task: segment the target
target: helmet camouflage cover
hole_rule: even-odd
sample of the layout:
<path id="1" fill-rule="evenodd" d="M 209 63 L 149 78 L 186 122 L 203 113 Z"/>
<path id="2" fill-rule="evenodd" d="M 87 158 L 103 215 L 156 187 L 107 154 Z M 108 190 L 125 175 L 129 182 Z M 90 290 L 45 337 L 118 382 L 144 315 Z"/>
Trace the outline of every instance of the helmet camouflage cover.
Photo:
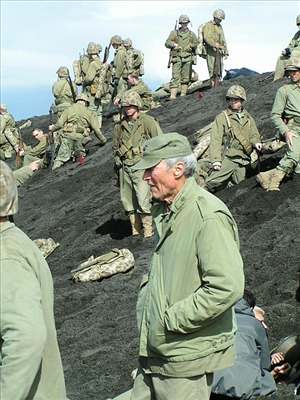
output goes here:
<path id="1" fill-rule="evenodd" d="M 296 24 L 299 25 L 300 23 L 300 15 L 298 15 L 296 19 Z"/>
<path id="2" fill-rule="evenodd" d="M 87 53 L 90 55 L 95 54 L 99 54 L 102 50 L 102 46 L 100 44 L 92 42 L 91 41 L 88 45 L 87 49 Z"/>
<path id="3" fill-rule="evenodd" d="M 300 68 L 300 58 L 298 57 L 292 57 L 289 61 L 289 63 L 285 68 L 286 71 L 290 71 L 299 70 Z"/>
<path id="4" fill-rule="evenodd" d="M 126 38 L 125 40 L 124 38 L 123 45 L 126 47 L 131 47 L 132 45 L 132 40 L 130 38 Z"/>
<path id="5" fill-rule="evenodd" d="M 121 45 L 122 43 L 122 38 L 118 35 L 114 35 L 113 37 L 112 35 L 111 42 L 112 44 L 116 44 Z"/>
<path id="6" fill-rule="evenodd" d="M 190 20 L 188 16 L 189 15 L 180 15 L 179 20 L 179 22 L 180 24 L 185 23 L 189 23 L 190 21 Z"/>
<path id="7" fill-rule="evenodd" d="M 135 106 L 139 108 L 142 108 L 142 103 L 140 95 L 136 92 L 132 91 L 129 91 L 123 95 L 121 102 L 121 104 L 123 107 L 128 106 Z"/>
<path id="8" fill-rule="evenodd" d="M 222 9 L 218 9 L 213 12 L 213 17 L 218 19 L 223 20 L 225 19 L 225 13 Z"/>
<path id="9" fill-rule="evenodd" d="M 79 101 L 85 101 L 86 103 L 90 103 L 88 98 L 87 95 L 86 95 L 82 93 L 81 93 L 77 95 L 76 98 L 76 102 Z"/>
<path id="10" fill-rule="evenodd" d="M 228 90 L 226 94 L 226 98 L 241 98 L 242 100 L 246 100 L 246 92 L 244 88 L 242 86 L 238 85 L 232 85 Z"/>
<path id="11" fill-rule="evenodd" d="M 57 73 L 59 77 L 68 77 L 69 75 L 69 71 L 67 67 L 63 66 L 59 67 L 56 73 Z"/>

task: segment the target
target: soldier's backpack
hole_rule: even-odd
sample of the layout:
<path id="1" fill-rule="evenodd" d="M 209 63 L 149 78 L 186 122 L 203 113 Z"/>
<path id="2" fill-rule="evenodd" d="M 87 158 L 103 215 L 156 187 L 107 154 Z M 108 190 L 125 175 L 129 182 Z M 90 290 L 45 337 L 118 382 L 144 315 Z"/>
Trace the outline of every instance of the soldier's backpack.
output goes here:
<path id="1" fill-rule="evenodd" d="M 135 49 L 134 49 L 133 53 L 134 67 L 139 70 L 139 74 L 140 76 L 144 75 L 144 55 L 142 51 Z"/>
<path id="2" fill-rule="evenodd" d="M 205 45 L 203 34 L 203 29 L 206 24 L 207 23 L 204 23 L 200 25 L 198 29 L 198 45 L 196 50 L 196 54 L 203 58 L 206 58 L 207 54 L 206 50 Z"/>
<path id="3" fill-rule="evenodd" d="M 135 260 L 133 254 L 127 249 L 112 249 L 111 251 L 95 258 L 92 256 L 86 261 L 80 264 L 79 267 L 71 271 L 72 278 L 74 282 L 84 282 L 102 280 L 100 279 L 106 278 L 121 272 L 124 273 L 134 267 Z"/>

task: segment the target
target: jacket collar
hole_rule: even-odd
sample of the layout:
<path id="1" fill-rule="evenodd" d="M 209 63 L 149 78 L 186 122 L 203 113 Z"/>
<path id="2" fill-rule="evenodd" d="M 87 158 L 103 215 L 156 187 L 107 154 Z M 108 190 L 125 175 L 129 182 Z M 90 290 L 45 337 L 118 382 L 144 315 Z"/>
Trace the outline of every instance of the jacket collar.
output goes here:
<path id="1" fill-rule="evenodd" d="M 2 233 L 11 228 L 15 226 L 15 224 L 10 222 L 11 221 L 8 221 L 0 223 L 0 233 Z"/>

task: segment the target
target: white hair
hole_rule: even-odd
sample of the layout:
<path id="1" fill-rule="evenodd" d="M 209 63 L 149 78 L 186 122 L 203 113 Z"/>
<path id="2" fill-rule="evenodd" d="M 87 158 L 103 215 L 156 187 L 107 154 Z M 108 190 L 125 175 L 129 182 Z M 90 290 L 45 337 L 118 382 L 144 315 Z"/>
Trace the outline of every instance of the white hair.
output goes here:
<path id="1" fill-rule="evenodd" d="M 169 168 L 171 168 L 175 166 L 178 162 L 182 162 L 183 163 L 185 168 L 184 175 L 184 176 L 188 177 L 192 176 L 195 172 L 197 165 L 197 160 L 194 154 L 193 153 L 189 154 L 191 155 L 173 158 L 172 158 L 164 160 Z"/>

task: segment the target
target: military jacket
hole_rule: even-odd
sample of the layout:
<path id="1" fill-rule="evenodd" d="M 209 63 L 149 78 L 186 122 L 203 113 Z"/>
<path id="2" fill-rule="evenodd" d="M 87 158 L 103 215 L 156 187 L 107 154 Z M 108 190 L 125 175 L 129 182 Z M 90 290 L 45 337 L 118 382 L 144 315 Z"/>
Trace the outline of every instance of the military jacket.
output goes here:
<path id="1" fill-rule="evenodd" d="M 113 63 L 112 61 L 113 69 L 113 78 L 119 79 L 123 77 L 123 78 L 127 78 L 128 74 L 126 67 L 126 51 L 125 47 L 121 45 L 116 50 L 114 56 Z"/>
<path id="2" fill-rule="evenodd" d="M 221 162 L 224 156 L 234 159 L 236 161 L 243 160 L 246 162 L 250 160 L 249 157 L 252 151 L 254 144 L 261 142 L 261 138 L 256 126 L 255 122 L 251 115 L 244 109 L 240 114 L 227 109 L 221 113 L 216 117 L 212 126 L 210 146 L 210 162 Z M 227 114 L 231 128 L 229 126 L 226 116 Z"/>
<path id="3" fill-rule="evenodd" d="M 63 130 L 64 134 L 69 135 L 76 134 L 74 135 L 80 134 L 85 135 L 89 128 L 94 131 L 95 135 L 102 143 L 103 137 L 101 133 L 99 124 L 98 119 L 96 114 L 83 105 L 78 103 L 75 103 L 63 112 L 54 127 L 53 131 L 61 129 Z"/>
<path id="4" fill-rule="evenodd" d="M 215 48 L 217 44 L 223 46 L 222 53 L 222 55 L 226 56 L 228 55 L 228 51 L 224 33 L 223 29 L 221 25 L 217 25 L 214 21 L 209 21 L 204 25 L 203 30 L 203 35 L 204 45 L 210 49 Z"/>
<path id="5" fill-rule="evenodd" d="M 69 82 L 66 78 L 60 78 L 53 84 L 52 88 L 52 92 L 55 99 L 55 105 L 62 109 L 74 103 L 72 93 Z M 77 93 L 77 89 L 76 85 L 72 82 L 73 87 L 75 95 Z"/>
<path id="6" fill-rule="evenodd" d="M 2 400 L 15 400 L 19 399 L 34 400 L 66 400 L 65 383 L 56 333 L 53 309 L 53 281 L 48 265 L 37 246 L 19 229 L 11 222 L 0 223 L 0 260 L 1 278 L 0 339 L 1 393 L 5 394 Z"/>
<path id="7" fill-rule="evenodd" d="M 143 70 L 143 56 L 141 52 L 140 51 L 133 48 L 130 48 L 126 50 L 126 70 L 127 76 L 130 74 L 135 73 L 139 75 L 143 75 L 144 71 Z"/>
<path id="8" fill-rule="evenodd" d="M 34 147 L 30 146 L 24 145 L 25 149 L 25 154 L 34 157 L 39 157 L 45 154 L 46 150 L 48 146 L 48 141 L 47 137 L 43 137 Z"/>
<path id="9" fill-rule="evenodd" d="M 195 53 L 198 44 L 198 40 L 196 35 L 192 31 L 188 30 L 187 31 L 183 31 L 179 29 L 178 31 L 172 30 L 164 45 L 171 50 L 171 62 L 175 62 L 179 60 L 186 61 L 184 62 L 191 61 Z M 173 47 L 176 43 L 179 47 Z"/>
<path id="10" fill-rule="evenodd" d="M 6 112 L 6 113 L 0 115 L 0 145 L 8 144 L 8 143 L 13 147 L 15 147 L 18 143 L 18 136 L 19 136 L 15 121 L 13 117 L 10 113 Z"/>
<path id="11" fill-rule="evenodd" d="M 292 51 L 296 49 L 296 50 L 300 50 L 300 30 L 298 30 L 294 36 L 289 44 L 289 46 L 288 46 Z"/>
<path id="12" fill-rule="evenodd" d="M 131 91 L 137 92 L 140 96 L 143 104 L 142 109 L 143 110 L 149 110 L 151 109 L 152 101 L 153 103 L 152 93 L 148 86 L 141 80 L 139 80 L 138 84 L 134 86 L 131 87 L 127 92 L 127 93 Z"/>
<path id="13" fill-rule="evenodd" d="M 276 128 L 282 136 L 293 127 L 300 131 L 300 84 L 295 83 L 291 83 L 284 85 L 278 89 L 274 102 L 271 113 L 271 118 Z M 287 126 L 283 121 L 283 117 L 289 121 Z"/>
<path id="14" fill-rule="evenodd" d="M 145 141 L 162 133 L 161 129 L 157 121 L 151 116 L 144 114 L 140 114 L 137 120 L 131 121 L 125 118 L 118 124 L 115 127 L 113 138 L 113 151 L 116 165 L 122 163 L 131 166 L 136 164 L 142 158 L 143 148 Z"/>
<path id="15" fill-rule="evenodd" d="M 188 178 L 183 188 L 177 195 L 170 207 L 160 203 L 153 206 L 152 211 L 158 235 L 158 240 L 152 258 L 148 282 L 144 281 L 142 290 L 139 296 L 138 305 L 141 311 L 139 356 L 147 358 L 147 366 L 154 372 L 169 376 L 191 377 L 233 365 L 233 347 L 235 329 L 233 305 L 243 296 L 244 284 L 243 264 L 240 253 L 237 226 L 231 214 L 223 202 L 197 185 L 194 178 Z"/>
<path id="16" fill-rule="evenodd" d="M 100 88 L 101 85 L 102 87 L 105 83 L 106 68 L 99 58 L 98 58 L 91 61 L 90 62 L 88 67 L 86 71 L 86 74 L 83 81 L 84 90 L 88 91 L 94 97 L 97 93 L 97 91 L 101 90 L 101 93 L 104 92 L 103 88 Z"/>

